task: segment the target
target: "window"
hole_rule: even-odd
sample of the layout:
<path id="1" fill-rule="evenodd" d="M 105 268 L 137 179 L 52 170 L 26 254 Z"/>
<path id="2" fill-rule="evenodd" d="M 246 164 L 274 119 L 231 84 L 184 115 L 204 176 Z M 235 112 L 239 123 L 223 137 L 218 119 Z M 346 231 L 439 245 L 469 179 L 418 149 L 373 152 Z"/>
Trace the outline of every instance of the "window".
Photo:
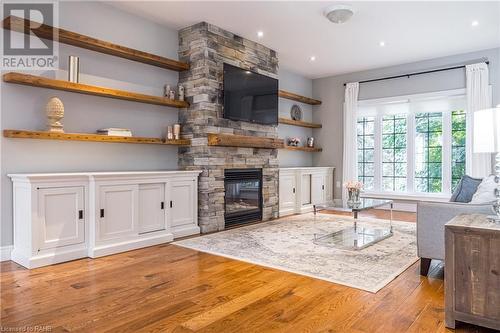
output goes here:
<path id="1" fill-rule="evenodd" d="M 442 127 L 442 113 L 419 113 L 415 115 L 416 132 L 415 143 L 415 186 L 416 192 L 433 192 L 438 193 L 442 192 L 442 138 L 443 134 Z"/>
<path id="2" fill-rule="evenodd" d="M 358 159 L 358 179 L 365 184 L 365 191 L 372 192 L 425 193 L 450 193 L 465 173 L 466 155 L 466 123 L 465 98 L 463 89 L 444 92 L 366 101 L 360 101 L 357 125 Z"/>
<path id="3" fill-rule="evenodd" d="M 373 189 L 374 183 L 374 117 L 362 117 L 358 119 L 357 128 L 358 157 L 358 177 L 365 185 L 365 189 Z"/>

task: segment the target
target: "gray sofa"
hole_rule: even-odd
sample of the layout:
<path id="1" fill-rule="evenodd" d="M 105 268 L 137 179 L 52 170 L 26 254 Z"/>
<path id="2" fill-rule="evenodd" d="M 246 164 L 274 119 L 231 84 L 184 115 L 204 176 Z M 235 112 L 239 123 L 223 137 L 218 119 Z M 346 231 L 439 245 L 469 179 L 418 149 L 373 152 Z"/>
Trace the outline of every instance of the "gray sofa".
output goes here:
<path id="1" fill-rule="evenodd" d="M 418 255 L 421 259 L 420 274 L 427 276 L 430 265 L 432 259 L 444 260 L 445 249 L 444 238 L 444 225 L 451 219 L 460 214 L 471 214 L 475 213 L 484 214 L 492 214 L 492 204 L 476 204 L 452 202 L 440 202 L 420 201 L 417 205 L 417 243 Z"/>

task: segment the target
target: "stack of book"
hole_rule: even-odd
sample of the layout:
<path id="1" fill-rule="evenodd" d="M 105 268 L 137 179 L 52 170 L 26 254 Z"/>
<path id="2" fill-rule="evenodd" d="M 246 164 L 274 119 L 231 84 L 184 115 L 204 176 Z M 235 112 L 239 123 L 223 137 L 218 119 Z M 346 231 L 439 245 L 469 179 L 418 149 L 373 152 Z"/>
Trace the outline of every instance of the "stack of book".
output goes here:
<path id="1" fill-rule="evenodd" d="M 97 130 L 97 134 L 111 136 L 121 136 L 132 137 L 132 133 L 130 129 L 116 128 L 103 128 L 105 129 L 101 129 Z"/>

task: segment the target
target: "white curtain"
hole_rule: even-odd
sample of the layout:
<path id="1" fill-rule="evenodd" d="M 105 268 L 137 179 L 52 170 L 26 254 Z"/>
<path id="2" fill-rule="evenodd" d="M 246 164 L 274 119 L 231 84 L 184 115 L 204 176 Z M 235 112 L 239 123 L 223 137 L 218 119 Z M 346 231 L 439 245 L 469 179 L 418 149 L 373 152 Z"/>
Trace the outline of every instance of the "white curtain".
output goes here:
<path id="1" fill-rule="evenodd" d="M 467 150 L 466 155 L 466 173 L 471 176 L 481 178 L 488 176 L 491 172 L 491 154 L 483 153 L 473 153 L 473 130 L 474 112 L 482 109 L 491 108 L 491 100 L 489 84 L 489 75 L 487 63 L 477 63 L 477 64 L 466 65 L 467 116 L 466 143 Z"/>
<path id="2" fill-rule="evenodd" d="M 358 95 L 359 93 L 359 83 L 346 83 L 343 115 L 343 129 L 344 133 L 343 138 L 343 183 L 350 180 L 357 180 L 357 127 L 356 129 L 357 121 Z M 346 201 L 347 193 L 344 188 L 342 194 L 342 199 Z"/>

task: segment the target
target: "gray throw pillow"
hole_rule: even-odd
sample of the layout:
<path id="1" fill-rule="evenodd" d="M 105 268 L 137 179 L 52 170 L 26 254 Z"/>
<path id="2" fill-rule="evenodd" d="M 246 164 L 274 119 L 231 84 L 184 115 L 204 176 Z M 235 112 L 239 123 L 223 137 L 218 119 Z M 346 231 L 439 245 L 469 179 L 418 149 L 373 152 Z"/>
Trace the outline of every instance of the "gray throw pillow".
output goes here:
<path id="1" fill-rule="evenodd" d="M 450 202 L 458 202 L 469 203 L 472 199 L 473 196 L 476 192 L 479 185 L 482 181 L 482 179 L 473 178 L 469 176 L 464 175 L 456 187 L 450 199 Z"/>

